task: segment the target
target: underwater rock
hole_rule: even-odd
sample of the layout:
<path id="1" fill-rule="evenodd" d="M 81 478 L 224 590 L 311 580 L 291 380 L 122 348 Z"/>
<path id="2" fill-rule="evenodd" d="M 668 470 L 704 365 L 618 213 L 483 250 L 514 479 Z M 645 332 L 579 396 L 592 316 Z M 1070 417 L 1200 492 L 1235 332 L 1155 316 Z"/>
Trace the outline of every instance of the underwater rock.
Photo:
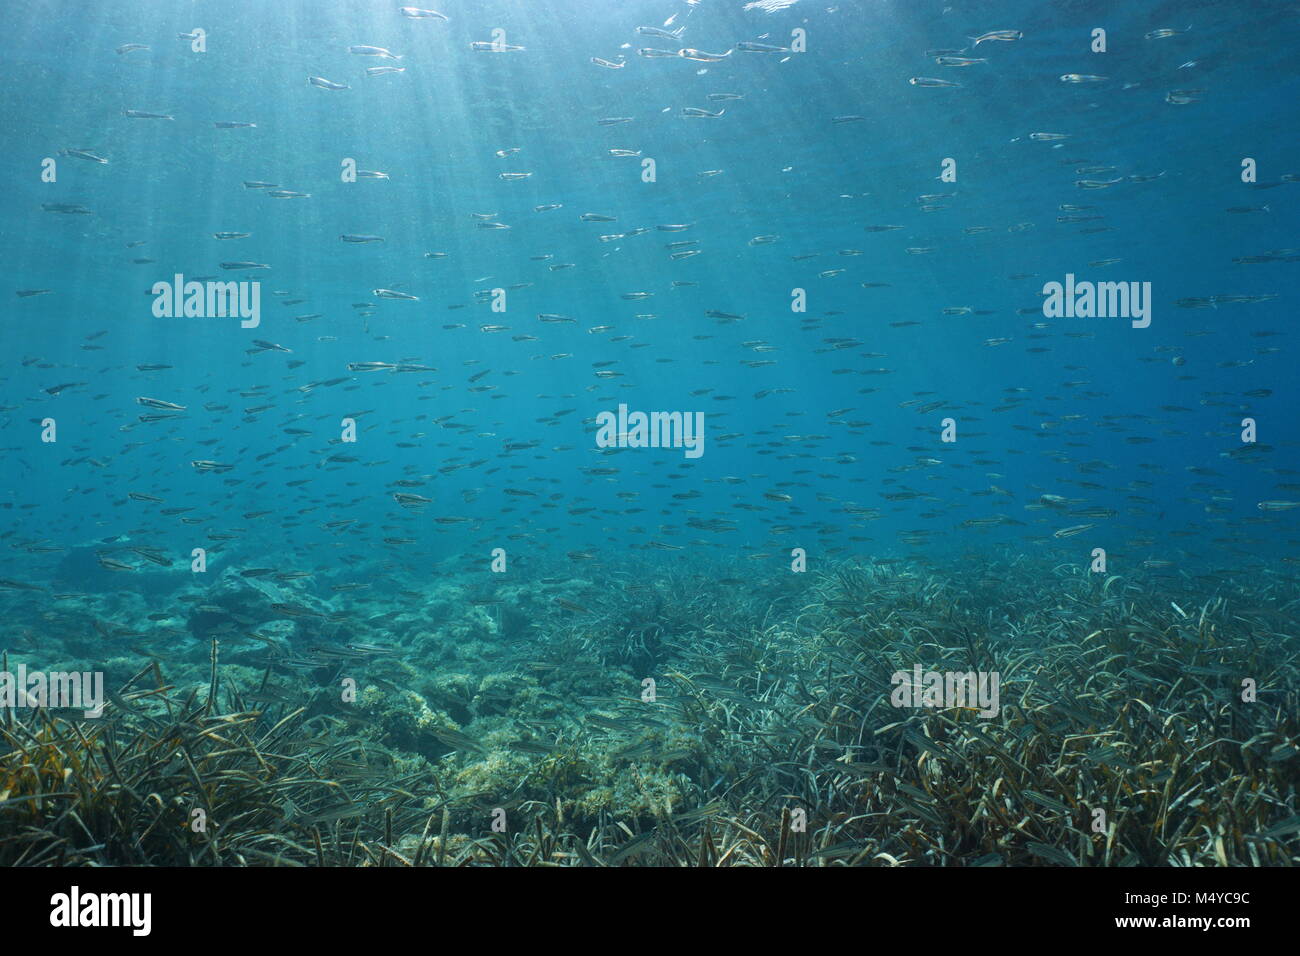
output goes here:
<path id="1" fill-rule="evenodd" d="M 215 585 L 202 592 L 202 603 L 196 604 L 191 611 L 187 622 L 190 632 L 197 638 L 205 640 L 228 633 L 241 633 L 274 622 L 290 621 L 293 625 L 292 633 L 296 638 L 313 634 L 332 612 L 323 602 L 310 595 L 299 592 L 287 593 L 271 584 L 241 577 L 233 571 L 224 574 Z"/>
<path id="2" fill-rule="evenodd" d="M 70 589 L 94 593 L 108 593 L 128 590 L 141 595 L 160 596 L 169 594 L 186 585 L 188 574 L 182 572 L 183 565 L 178 563 L 175 570 L 159 570 L 156 566 L 140 559 L 130 562 L 138 567 L 132 571 L 110 570 L 100 562 L 101 555 L 107 553 L 104 547 L 81 546 L 70 548 L 62 555 L 51 576 L 51 585 L 55 590 Z M 131 557 L 130 552 L 125 552 L 118 560 Z"/>

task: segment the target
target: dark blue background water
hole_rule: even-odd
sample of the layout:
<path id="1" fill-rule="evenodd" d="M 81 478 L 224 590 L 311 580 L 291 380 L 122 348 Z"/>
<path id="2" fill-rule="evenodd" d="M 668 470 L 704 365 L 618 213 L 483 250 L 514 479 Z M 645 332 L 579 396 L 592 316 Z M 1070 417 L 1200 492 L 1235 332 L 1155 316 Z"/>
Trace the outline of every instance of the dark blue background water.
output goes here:
<path id="1" fill-rule="evenodd" d="M 7 576 L 40 581 L 57 559 L 23 550 L 40 539 L 69 546 L 124 533 L 183 558 L 211 532 L 240 528 L 242 554 L 287 567 L 335 563 L 339 553 L 421 564 L 502 545 L 525 555 L 592 547 L 608 558 L 653 541 L 709 541 L 731 558 L 756 550 L 781 566 L 792 546 L 870 555 L 980 551 L 997 542 L 1082 562 L 1096 545 L 1130 557 L 1235 564 L 1294 552 L 1294 513 L 1262 514 L 1257 501 L 1296 499 L 1294 401 L 1290 323 L 1296 262 L 1232 263 L 1295 243 L 1296 131 L 1298 20 L 1286 4 L 799 3 L 772 16 L 730 3 L 446 3 L 447 22 L 403 19 L 394 3 L 151 3 L 11 3 L 3 43 L 0 245 L 8 284 L 0 413 Z M 709 413 L 704 458 L 688 462 L 677 449 L 600 453 L 585 420 L 622 402 L 636 409 Z M 149 287 L 178 273 L 262 281 L 262 326 L 246 331 L 233 319 L 154 319 Z M 1153 323 L 1140 331 L 1121 319 L 1042 319 L 1040 286 L 1065 276 L 1153 283 Z M 792 28 L 806 29 L 808 52 L 788 57 L 736 52 L 720 63 L 638 57 L 635 48 L 677 46 L 633 31 L 675 15 L 685 46 L 721 53 L 744 39 L 787 44 Z M 1056 542 L 1051 531 L 1084 520 L 1024 508 L 1045 492 L 1120 511 L 1091 534 Z M 1024 31 L 1022 40 L 968 49 L 990 62 L 954 70 L 923 56 L 1002 27 Z M 437 374 L 353 374 L 353 383 L 301 393 L 298 386 L 348 374 L 347 362 L 407 360 L 437 367 Z M 120 430 L 142 412 L 137 395 L 188 405 L 186 418 Z M 432 505 L 421 515 L 396 506 L 391 481 L 425 475 Z M 1248 414 L 1271 449 L 1249 464 L 1226 459 Z M 350 44 L 382 45 L 401 55 L 405 73 L 367 78 L 364 68 L 393 62 L 348 54 Z M 40 161 L 66 148 L 89 148 L 109 165 L 59 157 L 57 184 L 40 182 Z M 126 492 L 151 493 L 205 521 L 183 527 Z M 1189 310 L 1178 298 L 1261 294 L 1272 301 Z M 525 282 L 502 315 L 475 301 L 473 292 Z M 657 183 L 642 183 L 637 159 L 609 159 L 609 148 L 637 149 L 657 162 Z M 343 415 L 364 410 L 358 445 L 330 445 Z M 312 197 L 275 201 L 242 181 L 268 180 Z M 497 27 L 525 51 L 471 53 Z M 1159 179 L 1085 191 L 1075 180 L 1162 174 Z M 392 179 L 340 183 L 343 157 Z M 1059 204 L 1090 205 L 1099 222 L 1058 223 Z M 738 530 L 720 535 L 688 528 L 689 518 L 737 520 Z M 698 238 L 703 255 L 672 262 L 665 243 Z M 882 510 L 880 520 L 852 528 L 843 502 Z M 998 513 L 1026 523 L 987 531 L 960 523 Z M 84 203 L 94 216 L 48 214 L 40 203 Z M 268 262 L 270 271 L 223 274 L 219 261 Z M 206 54 L 175 37 L 197 26 L 209 32 Z M 194 458 L 234 464 L 229 475 L 196 474 Z M 37 421 L 56 417 L 59 443 L 41 445 Z M 913 75 L 960 81 L 958 89 L 915 88 Z M 937 441 L 941 418 L 959 420 L 956 446 Z M 495 213 L 511 230 L 477 229 L 472 213 Z M 1242 157 L 1259 161 L 1259 186 L 1239 181 Z M 726 108 L 721 119 L 682 118 L 682 107 Z M 420 302 L 376 300 L 374 288 L 401 288 Z M 1089 53 L 1092 28 L 1108 30 L 1109 53 Z M 340 233 L 381 234 L 384 244 L 343 244 Z M 351 85 L 338 93 L 308 86 L 308 74 Z M 958 160 L 957 184 L 937 181 L 944 157 Z M 126 108 L 174 114 L 174 121 L 125 118 Z M 907 488 L 934 498 L 891 502 L 879 495 Z M 1190 105 L 1165 102 L 1174 89 L 1204 90 Z M 790 312 L 791 289 L 808 290 L 808 313 Z M 1103 84 L 1061 83 L 1072 72 L 1107 75 Z M 934 537 L 911 549 L 897 535 L 919 528 Z M 606 244 L 597 237 L 641 226 L 652 231 Z M 248 355 L 255 337 L 293 350 Z M 995 414 L 1012 387 L 1025 389 L 1020 406 Z M 575 325 L 539 324 L 536 313 L 569 314 Z M 1183 35 L 1147 41 L 1148 30 L 1192 27 Z M 608 361 L 621 378 L 597 380 L 592 364 Z M 918 195 L 954 193 L 927 214 Z M 579 222 L 584 211 L 618 216 L 616 224 Z M 628 61 L 616 72 L 591 65 L 591 56 Z M 1062 144 L 1029 140 L 1038 131 L 1068 133 Z M 900 402 L 948 402 L 923 416 Z M 220 229 L 253 233 L 234 243 L 211 238 Z M 416 537 L 418 544 L 388 549 L 383 536 Z M 52 398 L 41 390 L 66 382 L 87 383 Z M 537 449 L 506 453 L 504 443 L 535 441 Z M 501 182 L 500 172 L 532 172 L 525 182 Z M 746 316 L 718 325 L 706 309 Z M 306 301 L 284 308 L 273 289 Z M 903 472 L 921 456 L 944 462 Z M 959 305 L 991 314 L 943 315 Z M 324 466 L 339 451 L 359 461 Z M 153 49 L 116 55 L 130 41 Z M 833 337 L 862 344 L 829 351 Z"/>

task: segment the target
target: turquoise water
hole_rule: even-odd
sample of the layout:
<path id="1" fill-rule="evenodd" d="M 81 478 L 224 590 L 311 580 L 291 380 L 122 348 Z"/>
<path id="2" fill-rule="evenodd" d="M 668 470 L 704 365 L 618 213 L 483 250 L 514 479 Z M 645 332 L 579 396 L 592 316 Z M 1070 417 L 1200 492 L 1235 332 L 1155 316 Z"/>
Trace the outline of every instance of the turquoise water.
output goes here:
<path id="1" fill-rule="evenodd" d="M 329 648 L 363 640 L 433 670 L 429 645 L 474 639 L 481 678 L 497 641 L 534 663 L 560 630 L 633 682 L 670 666 L 670 638 L 690 642 L 682 607 L 757 628 L 815 598 L 799 589 L 846 566 L 937 570 L 981 594 L 977 615 L 1011 622 L 1028 603 L 1047 609 L 1061 568 L 1199 607 L 1244 579 L 1291 587 L 1300 504 L 1291 313 L 1295 305 L 1299 22 L 1291 4 L 939 2 L 644 2 L 446 2 L 436 15 L 404 15 L 398 3 L 14 3 L 3 46 L 0 254 L 5 264 L 4 371 L 0 379 L 0 605 L 5 646 L 34 665 L 73 662 L 126 677 L 131 653 L 153 657 L 206 687 L 210 637 L 231 645 L 245 690 L 269 667 L 306 699 L 339 676 Z M 703 422 L 702 447 L 605 447 L 598 425 L 620 407 Z M 256 314 L 164 315 L 175 280 L 257 283 Z M 1136 297 L 1107 317 L 1045 314 L 1050 284 L 1119 282 Z M 998 593 L 999 568 L 1034 567 L 1043 591 L 1029 598 L 1024 576 Z M 435 760 L 450 750 L 389 734 L 382 742 Z M 483 714 L 423 695 L 463 730 Z"/>
<path id="2" fill-rule="evenodd" d="M 394 554 L 403 564 L 481 552 L 515 533 L 523 553 L 594 547 L 618 553 L 654 540 L 735 555 L 770 550 L 774 524 L 812 550 L 900 554 L 899 532 L 928 530 L 927 548 L 964 550 L 997 538 L 1041 548 L 1052 523 L 1022 507 L 1048 492 L 1117 511 L 1105 534 L 1155 537 L 1140 558 L 1286 553 L 1291 521 L 1257 511 L 1258 501 L 1298 497 L 1281 472 L 1296 435 L 1287 411 L 1285 307 L 1295 269 L 1288 246 L 1293 173 L 1294 21 L 1282 7 L 1076 5 L 1064 11 L 1035 5 L 809 4 L 769 14 L 734 3 L 595 5 L 458 4 L 439 19 L 406 19 L 393 4 L 172 6 L 139 4 L 118 11 L 26 5 L 8 32 L 4 255 L 11 287 L 51 294 L 10 300 L 4 392 L 5 504 L 14 538 L 77 542 L 136 530 L 161 547 L 184 548 L 194 535 L 124 493 L 154 494 L 223 526 L 246 527 L 249 547 L 334 545 L 368 560 L 384 554 L 383 536 L 418 538 Z M 657 448 L 602 456 L 589 420 L 622 402 L 634 410 L 704 412 L 707 444 L 699 460 Z M 260 281 L 262 323 L 253 330 L 223 318 L 155 318 L 150 288 L 177 275 Z M 1151 327 L 1110 319 L 1046 319 L 1036 312 L 1044 282 L 1081 279 L 1151 282 Z M 732 52 L 719 62 L 637 56 L 640 47 L 725 53 L 742 40 L 788 46 L 802 29 L 807 53 Z M 412 519 L 388 495 L 396 479 L 417 479 L 431 513 L 472 519 L 449 527 Z M 138 424 L 141 395 L 187 406 L 175 420 Z M 1257 418 L 1263 453 L 1237 463 L 1241 417 Z M 406 360 L 438 371 L 349 373 L 348 362 Z M 940 67 L 925 51 L 960 48 L 987 63 Z M 1271 300 L 1188 309 L 1177 300 L 1245 295 Z M 965 530 L 960 522 L 1006 513 L 1026 526 Z M 351 412 L 363 412 L 356 445 L 330 446 Z M 693 534 L 688 516 L 733 522 L 735 531 Z M 390 178 L 341 182 L 344 159 Z M 497 28 L 520 51 L 473 52 Z M 310 197 L 273 199 L 243 181 L 270 182 Z M 58 421 L 58 444 L 41 446 L 36 418 Z M 967 39 L 1010 24 L 1024 36 L 1014 41 Z M 868 525 L 843 514 L 844 501 L 882 513 Z M 671 19 L 681 42 L 636 34 Z M 192 459 L 233 464 L 223 476 L 194 473 Z M 474 297 L 493 287 L 507 290 L 503 313 Z M 90 215 L 47 213 L 41 203 L 79 203 Z M 389 48 L 400 60 L 348 53 L 357 44 Z M 43 563 L 18 553 L 14 572 L 39 576 Z M 961 83 L 959 89 L 910 86 L 917 75 Z M 377 299 L 371 290 L 392 286 L 420 301 Z M 674 261 L 666 244 L 683 241 L 701 254 Z M 261 262 L 268 270 L 222 271 L 221 261 Z M 1107 30 L 1107 53 L 1089 52 L 1093 28 Z M 957 442 L 940 442 L 941 419 L 958 421 Z M 1242 158 L 1257 160 L 1258 182 L 1241 182 Z M 206 53 L 176 35 L 204 28 Z M 349 86 L 334 92 L 308 85 L 309 74 Z M 924 499 L 881 500 L 890 489 L 924 492 Z M 43 158 L 57 160 L 57 183 L 41 181 Z M 324 520 L 354 520 L 343 533 L 320 533 Z M 292 351 L 247 354 L 259 338 Z M 1057 76 L 1075 72 L 1108 79 L 1072 85 Z M 792 289 L 806 289 L 806 312 L 791 312 Z M 1190 88 L 1195 102 L 1171 105 L 1165 94 Z M 345 244 L 342 233 L 381 236 L 384 242 Z M 303 393 L 300 386 L 343 376 L 348 382 Z M 688 107 L 726 112 L 718 118 L 683 117 Z M 170 120 L 124 117 L 126 109 L 172 115 Z M 1235 263 L 1280 248 L 1279 262 Z M 940 181 L 945 157 L 955 160 L 956 182 Z M 108 164 L 57 154 L 85 148 Z M 475 213 L 511 227 L 478 229 Z M 405 72 L 367 77 L 376 64 Z"/>

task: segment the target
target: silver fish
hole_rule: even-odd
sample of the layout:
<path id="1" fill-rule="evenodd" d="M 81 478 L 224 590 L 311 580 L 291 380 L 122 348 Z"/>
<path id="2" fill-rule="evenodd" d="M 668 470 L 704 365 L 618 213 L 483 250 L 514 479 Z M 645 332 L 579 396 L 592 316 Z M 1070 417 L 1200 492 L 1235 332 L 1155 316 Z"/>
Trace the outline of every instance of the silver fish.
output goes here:
<path id="1" fill-rule="evenodd" d="M 84 149 L 63 149 L 59 151 L 59 155 L 69 156 L 82 159 L 100 164 L 108 164 L 108 160 Z"/>
<path id="2" fill-rule="evenodd" d="M 348 52 L 355 55 L 370 56 L 374 56 L 389 59 L 398 60 L 402 58 L 401 56 L 392 54 L 389 50 L 380 47 L 365 45 L 354 45 L 348 47 Z"/>
<path id="3" fill-rule="evenodd" d="M 349 89 L 350 88 L 347 84 L 336 83 L 319 76 L 309 76 L 308 79 L 309 84 L 325 90 L 334 91 Z"/>
<path id="4" fill-rule="evenodd" d="M 430 19 L 446 21 L 450 18 L 437 11 L 406 6 L 399 8 L 399 12 L 405 17 L 412 19 Z"/>

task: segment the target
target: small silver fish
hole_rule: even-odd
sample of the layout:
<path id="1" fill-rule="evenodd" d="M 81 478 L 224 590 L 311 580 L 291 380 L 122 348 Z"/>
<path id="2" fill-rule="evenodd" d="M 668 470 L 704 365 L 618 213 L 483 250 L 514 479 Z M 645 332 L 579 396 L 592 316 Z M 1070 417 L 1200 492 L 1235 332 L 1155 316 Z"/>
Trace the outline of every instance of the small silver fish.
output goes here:
<path id="1" fill-rule="evenodd" d="M 1178 30 L 1170 28 L 1162 28 L 1150 31 L 1144 35 L 1144 39 L 1150 40 L 1167 38 L 1185 33 L 1190 31 L 1191 27 L 1189 26 L 1183 30 Z"/>
<path id="2" fill-rule="evenodd" d="M 680 39 L 685 27 L 683 26 L 674 31 L 668 31 L 658 27 L 648 26 L 640 26 L 636 28 L 636 33 L 640 35 L 653 37 L 661 39 L 676 40 Z"/>
<path id="3" fill-rule="evenodd" d="M 108 160 L 84 149 L 63 149 L 59 151 L 59 155 L 69 156 L 82 159 L 100 164 L 108 164 Z"/>
<path id="4" fill-rule="evenodd" d="M 389 59 L 398 60 L 402 58 L 401 56 L 392 54 L 389 50 L 380 47 L 365 45 L 354 45 L 348 47 L 348 52 L 355 55 L 370 56 L 374 56 Z"/>
<path id="5" fill-rule="evenodd" d="M 348 85 L 330 81 L 322 77 L 314 76 L 309 76 L 308 79 L 309 84 L 325 90 L 334 91 L 349 89 Z"/>
<path id="6" fill-rule="evenodd" d="M 970 37 L 976 46 L 985 41 L 1001 41 L 1008 42 L 1021 39 L 1023 36 L 1022 32 L 1017 30 L 995 30 L 985 33 L 978 37 Z"/>
<path id="7" fill-rule="evenodd" d="M 399 12 L 405 17 L 412 19 L 431 19 L 447 21 L 449 18 L 437 11 L 406 6 L 399 8 Z"/>
<path id="8" fill-rule="evenodd" d="M 685 48 L 678 51 L 678 56 L 683 58 L 701 62 L 718 62 L 723 60 L 730 55 L 734 51 L 729 50 L 725 53 L 721 54 L 715 54 L 692 48 Z"/>

